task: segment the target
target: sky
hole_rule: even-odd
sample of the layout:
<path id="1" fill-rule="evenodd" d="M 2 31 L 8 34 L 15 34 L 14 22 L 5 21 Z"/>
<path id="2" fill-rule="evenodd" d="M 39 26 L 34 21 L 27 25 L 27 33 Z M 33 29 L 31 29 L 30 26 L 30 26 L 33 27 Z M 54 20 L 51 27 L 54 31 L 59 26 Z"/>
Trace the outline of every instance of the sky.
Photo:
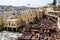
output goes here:
<path id="1" fill-rule="evenodd" d="M 47 5 L 48 3 L 52 3 L 54 1 L 52 0 L 0 0 L 0 5 L 6 5 L 19 6 L 30 6 L 26 4 L 30 4 L 31 7 L 37 7 Z"/>

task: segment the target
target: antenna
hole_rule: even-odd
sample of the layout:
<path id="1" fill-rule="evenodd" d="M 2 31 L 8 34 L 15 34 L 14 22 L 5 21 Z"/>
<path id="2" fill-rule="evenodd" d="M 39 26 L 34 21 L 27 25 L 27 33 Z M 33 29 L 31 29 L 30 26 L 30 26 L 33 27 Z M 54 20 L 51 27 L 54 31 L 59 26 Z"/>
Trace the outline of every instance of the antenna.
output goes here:
<path id="1" fill-rule="evenodd" d="M 26 5 L 30 7 L 31 6 L 37 6 L 39 5 L 32 4 L 28 4 Z"/>

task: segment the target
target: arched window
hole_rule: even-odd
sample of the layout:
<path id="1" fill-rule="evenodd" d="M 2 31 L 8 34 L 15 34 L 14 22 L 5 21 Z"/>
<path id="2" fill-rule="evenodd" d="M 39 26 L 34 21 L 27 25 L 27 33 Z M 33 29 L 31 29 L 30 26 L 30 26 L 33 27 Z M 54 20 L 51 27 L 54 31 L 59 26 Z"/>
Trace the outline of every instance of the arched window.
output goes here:
<path id="1" fill-rule="evenodd" d="M 15 24 L 14 25 L 15 27 Z"/>
<path id="2" fill-rule="evenodd" d="M 13 26 L 13 24 L 10 25 Z"/>
<path id="3" fill-rule="evenodd" d="M 29 19 L 28 20 L 29 22 Z"/>
<path id="4" fill-rule="evenodd" d="M 10 23 L 9 21 L 9 25 L 10 27 Z"/>

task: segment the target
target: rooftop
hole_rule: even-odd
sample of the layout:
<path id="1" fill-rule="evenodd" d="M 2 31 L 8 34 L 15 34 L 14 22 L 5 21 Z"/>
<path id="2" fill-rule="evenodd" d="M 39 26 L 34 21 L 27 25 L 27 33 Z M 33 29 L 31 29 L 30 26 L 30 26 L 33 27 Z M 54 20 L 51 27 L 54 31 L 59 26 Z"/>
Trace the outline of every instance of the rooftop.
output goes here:
<path id="1" fill-rule="evenodd" d="M 7 21 L 18 21 L 20 19 L 7 19 Z"/>
<path id="2" fill-rule="evenodd" d="M 48 11 L 51 12 L 59 13 L 60 11 Z"/>

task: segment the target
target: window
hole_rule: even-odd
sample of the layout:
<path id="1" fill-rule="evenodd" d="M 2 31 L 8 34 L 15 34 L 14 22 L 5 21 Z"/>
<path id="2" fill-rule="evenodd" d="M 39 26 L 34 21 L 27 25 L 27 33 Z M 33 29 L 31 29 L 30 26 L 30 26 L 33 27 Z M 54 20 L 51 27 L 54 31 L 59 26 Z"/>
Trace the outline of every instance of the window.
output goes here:
<path id="1" fill-rule="evenodd" d="M 33 19 L 31 18 L 30 18 L 31 20 Z"/>
<path id="2" fill-rule="evenodd" d="M 11 24 L 11 26 L 15 26 L 15 24 Z"/>
<path id="3" fill-rule="evenodd" d="M 29 22 L 29 19 L 28 20 Z"/>
<path id="4" fill-rule="evenodd" d="M 12 25 L 13 27 L 13 24 Z"/>
<path id="5" fill-rule="evenodd" d="M 14 25 L 15 27 L 15 24 Z"/>
<path id="6" fill-rule="evenodd" d="M 32 15 L 33 14 L 29 15 L 32 16 Z"/>
<path id="7" fill-rule="evenodd" d="M 19 23 L 16 24 L 19 25 Z"/>
<path id="8" fill-rule="evenodd" d="M 9 21 L 9 25 L 10 27 L 10 23 Z"/>

